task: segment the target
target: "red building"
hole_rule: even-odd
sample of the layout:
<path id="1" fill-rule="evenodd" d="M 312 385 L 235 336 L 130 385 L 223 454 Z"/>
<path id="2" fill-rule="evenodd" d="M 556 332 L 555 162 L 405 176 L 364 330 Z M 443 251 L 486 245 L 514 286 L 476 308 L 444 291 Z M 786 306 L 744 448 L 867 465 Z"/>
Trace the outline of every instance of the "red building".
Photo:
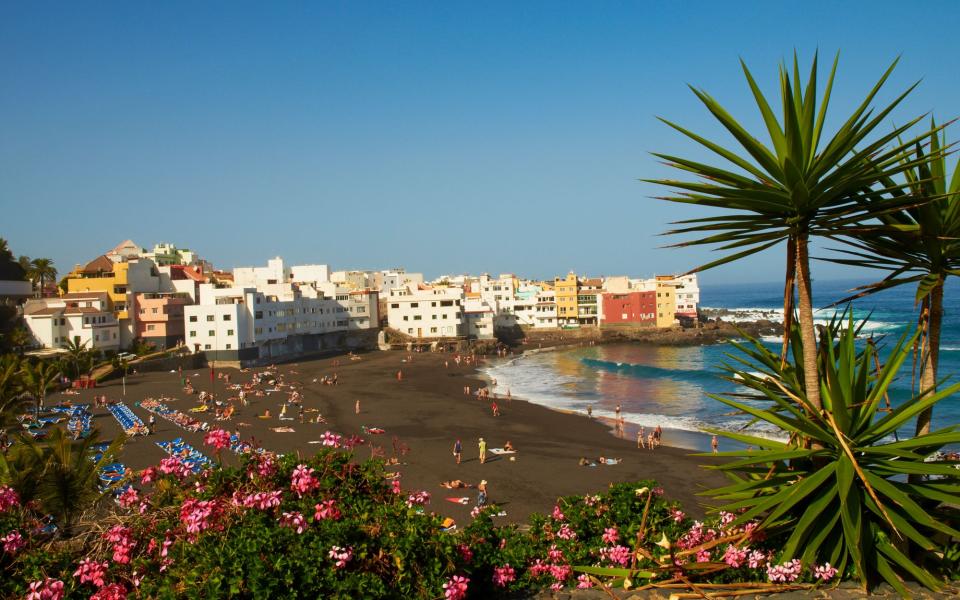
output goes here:
<path id="1" fill-rule="evenodd" d="M 602 317 L 601 324 L 619 324 L 649 326 L 656 326 L 656 291 L 635 291 L 626 293 L 602 293 Z"/>

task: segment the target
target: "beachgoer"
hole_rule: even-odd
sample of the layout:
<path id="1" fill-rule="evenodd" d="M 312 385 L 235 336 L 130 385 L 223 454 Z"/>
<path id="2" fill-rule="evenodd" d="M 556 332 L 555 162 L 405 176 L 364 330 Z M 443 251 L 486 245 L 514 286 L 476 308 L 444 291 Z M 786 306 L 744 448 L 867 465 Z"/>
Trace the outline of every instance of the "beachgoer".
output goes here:
<path id="1" fill-rule="evenodd" d="M 615 417 L 618 421 L 619 420 L 621 411 L 621 406 L 619 403 L 616 405 L 615 412 Z"/>
<path id="2" fill-rule="evenodd" d="M 650 432 L 647 436 L 647 447 L 649 450 L 653 450 L 655 446 L 655 437 L 654 432 Z"/>
<path id="3" fill-rule="evenodd" d="M 360 413 L 360 401 L 358 398 L 355 403 L 355 414 L 359 415 Z"/>
<path id="4" fill-rule="evenodd" d="M 487 445 L 484 439 L 481 437 L 478 444 L 479 454 L 479 459 L 481 464 L 485 463 Z"/>
<path id="5" fill-rule="evenodd" d="M 515 450 L 511 442 L 509 440 L 505 442 L 504 446 L 504 450 L 507 451 L 515 451 Z"/>
<path id="6" fill-rule="evenodd" d="M 644 440 L 645 432 L 644 427 L 641 426 L 637 434 L 637 448 L 644 448 Z"/>
<path id="7" fill-rule="evenodd" d="M 402 381 L 403 376 L 402 371 L 403 370 L 398 370 L 396 376 L 398 381 Z"/>
<path id="8" fill-rule="evenodd" d="M 718 437 L 715 435 L 712 437 L 711 444 L 713 454 L 717 454 L 719 445 Z"/>
<path id="9" fill-rule="evenodd" d="M 500 416 L 499 409 L 499 407 L 496 402 L 497 401 L 493 401 L 491 405 L 492 414 L 495 418 L 496 417 Z"/>
<path id="10" fill-rule="evenodd" d="M 460 439 L 457 439 L 454 445 L 453 450 L 453 454 L 456 460 L 456 464 L 460 464 L 461 462 L 462 447 Z"/>
<path id="11" fill-rule="evenodd" d="M 592 404 L 588 404 L 587 409 L 587 414 L 588 418 L 592 418 Z"/>
<path id="12" fill-rule="evenodd" d="M 477 507 L 484 507 L 487 502 L 487 481 L 482 479 L 478 486 L 478 492 Z"/>

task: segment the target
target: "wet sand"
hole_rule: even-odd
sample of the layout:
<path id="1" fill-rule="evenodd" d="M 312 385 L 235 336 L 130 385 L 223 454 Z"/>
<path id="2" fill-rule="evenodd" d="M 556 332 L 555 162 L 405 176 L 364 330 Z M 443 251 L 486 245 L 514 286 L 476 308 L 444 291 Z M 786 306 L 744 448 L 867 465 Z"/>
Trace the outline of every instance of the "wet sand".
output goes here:
<path id="1" fill-rule="evenodd" d="M 516 399 L 497 398 L 502 416 L 493 417 L 489 402 L 463 395 L 463 387 L 485 385 L 472 366 L 456 366 L 450 354 L 415 353 L 410 363 L 402 352 L 379 352 L 360 355 L 362 360 L 352 361 L 345 356 L 278 365 L 286 383 L 301 382 L 306 418 L 314 417 L 318 409 L 328 423 L 298 423 L 296 407 L 288 406 L 287 422 L 276 419 L 287 392 L 275 392 L 266 397 L 250 398 L 249 407 L 239 405 L 231 421 L 217 422 L 212 411 L 191 415 L 228 430 L 274 451 L 309 456 L 321 446 L 308 442 L 319 440 L 324 431 L 364 437 L 365 444 L 354 449 L 359 460 L 375 453 L 388 458 L 399 453 L 400 465 L 387 467 L 400 473 L 404 491 L 428 490 L 432 495 L 431 510 L 465 523 L 476 500 L 476 489 L 450 490 L 439 487 L 439 482 L 456 478 L 472 484 L 487 479 L 489 499 L 508 513 L 499 522 L 523 522 L 531 512 L 549 512 L 558 496 L 601 492 L 612 482 L 656 479 L 670 498 L 679 499 L 690 514 L 702 514 L 704 498 L 695 493 L 727 482 L 721 474 L 699 467 L 713 461 L 709 458 L 689 456 L 689 450 L 663 446 L 653 451 L 637 449 L 634 439 L 620 440 L 611 435 L 609 425 L 580 415 L 562 413 Z M 199 404 L 197 397 L 183 394 L 177 372 L 133 374 L 127 378 L 125 403 L 146 423 L 149 413 L 134 403 L 145 398 L 176 397 L 167 404 L 186 413 Z M 203 433 L 190 433 L 158 417 L 154 435 L 130 438 L 120 460 L 135 470 L 157 464 L 165 455 L 155 442 L 181 437 L 212 458 L 212 454 L 202 444 Z M 113 380 L 94 390 L 84 390 L 78 395 L 51 395 L 48 405 L 64 399 L 92 403 L 92 394 L 106 394 L 111 402 L 122 398 L 121 380 Z M 223 379 L 211 383 L 208 369 L 185 371 L 198 391 L 215 389 L 218 399 L 237 394 L 227 391 Z M 516 449 L 515 460 L 489 454 L 485 464 L 478 461 L 478 438 L 484 437 L 489 448 L 502 447 L 508 439 Z M 107 440 L 119 432 L 119 425 L 106 409 L 94 409 L 94 424 Z M 595 460 L 599 455 L 624 459 L 616 466 L 578 467 L 580 456 Z M 247 382 L 257 369 L 245 374 L 233 369 L 222 369 L 236 383 Z M 456 465 L 451 451 L 457 438 L 463 443 L 463 463 Z M 312 383 L 313 379 L 337 373 L 337 386 Z M 469 504 L 464 506 L 445 501 L 446 497 L 469 497 Z M 381 435 L 363 435 L 362 426 L 384 428 Z M 276 433 L 271 427 L 290 426 L 294 433 Z M 274 415 L 271 419 L 256 418 L 267 409 Z M 226 451 L 224 461 L 233 462 L 237 458 Z M 361 412 L 355 415 L 355 400 L 360 400 Z M 403 371 L 403 381 L 397 381 L 397 370 Z"/>

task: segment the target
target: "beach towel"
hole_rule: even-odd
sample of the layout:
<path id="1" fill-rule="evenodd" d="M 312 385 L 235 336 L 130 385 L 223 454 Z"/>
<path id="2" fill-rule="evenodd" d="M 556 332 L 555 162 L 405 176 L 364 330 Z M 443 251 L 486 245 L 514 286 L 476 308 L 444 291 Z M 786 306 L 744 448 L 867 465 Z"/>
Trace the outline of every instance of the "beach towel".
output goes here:
<path id="1" fill-rule="evenodd" d="M 515 454 L 517 452 L 514 450 L 506 450 L 502 448 L 492 448 L 489 450 L 492 454 L 499 455 Z"/>
<path id="2" fill-rule="evenodd" d="M 295 432 L 295 429 L 290 427 L 274 427 L 270 429 L 275 432 L 282 433 L 291 433 Z"/>
<path id="3" fill-rule="evenodd" d="M 361 428 L 364 433 L 369 434 L 381 434 L 386 433 L 384 429 L 377 427 L 370 427 L 362 426 Z"/>
<path id="4" fill-rule="evenodd" d="M 206 412 L 209 410 L 209 406 L 204 405 L 196 407 L 190 408 L 190 412 L 197 413 Z"/>
<path id="5" fill-rule="evenodd" d="M 464 505 L 468 504 L 470 500 L 469 497 L 446 497 L 445 500 L 452 503 Z"/>

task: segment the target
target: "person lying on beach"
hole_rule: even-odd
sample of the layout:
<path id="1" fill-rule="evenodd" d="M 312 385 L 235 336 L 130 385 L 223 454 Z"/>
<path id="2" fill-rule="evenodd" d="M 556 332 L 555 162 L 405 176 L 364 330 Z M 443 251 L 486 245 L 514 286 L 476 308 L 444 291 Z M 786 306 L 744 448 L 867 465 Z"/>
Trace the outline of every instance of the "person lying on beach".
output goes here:
<path id="1" fill-rule="evenodd" d="M 581 457 L 578 462 L 579 466 L 594 467 L 598 466 L 597 465 L 596 463 L 591 461 L 584 457 Z"/>
<path id="2" fill-rule="evenodd" d="M 505 442 L 504 446 L 504 450 L 510 452 L 515 451 L 515 449 L 510 441 L 509 440 Z"/>
<path id="3" fill-rule="evenodd" d="M 449 489 L 455 489 L 472 488 L 476 486 L 466 483 L 458 479 L 446 481 L 440 483 L 440 486 Z"/>
<path id="4" fill-rule="evenodd" d="M 604 456 L 600 456 L 597 462 L 602 465 L 615 465 L 620 463 L 623 460 L 619 458 L 605 458 Z"/>

